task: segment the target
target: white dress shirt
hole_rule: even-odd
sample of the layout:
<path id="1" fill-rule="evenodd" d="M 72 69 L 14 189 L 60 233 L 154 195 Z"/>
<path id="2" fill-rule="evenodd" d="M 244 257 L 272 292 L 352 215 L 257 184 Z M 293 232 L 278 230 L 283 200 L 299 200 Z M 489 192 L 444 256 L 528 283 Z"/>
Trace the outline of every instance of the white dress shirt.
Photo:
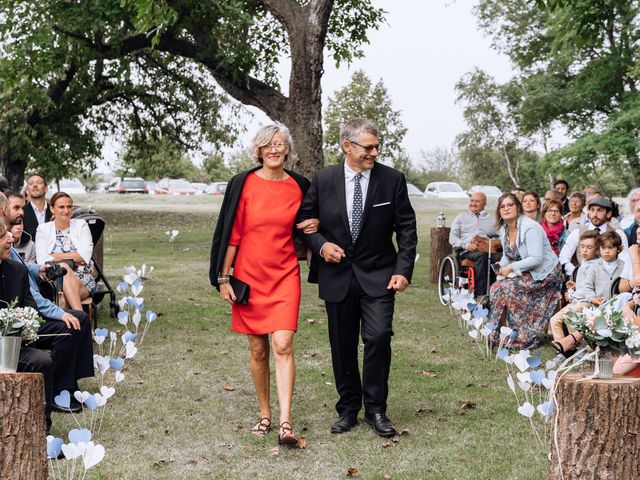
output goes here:
<path id="1" fill-rule="evenodd" d="M 38 224 L 42 224 L 46 222 L 46 212 L 49 207 L 48 203 L 46 202 L 45 202 L 43 211 L 41 212 L 35 204 L 31 203 L 30 204 L 35 214 Z"/>
<path id="2" fill-rule="evenodd" d="M 349 226 L 351 227 L 352 220 L 353 200 L 355 184 L 355 176 L 357 172 L 355 172 L 350 168 L 345 160 L 344 164 L 346 204 Z M 369 180 L 371 172 L 371 170 L 364 170 L 360 179 L 360 184 L 362 192 L 362 203 L 363 211 L 365 206 Z"/>

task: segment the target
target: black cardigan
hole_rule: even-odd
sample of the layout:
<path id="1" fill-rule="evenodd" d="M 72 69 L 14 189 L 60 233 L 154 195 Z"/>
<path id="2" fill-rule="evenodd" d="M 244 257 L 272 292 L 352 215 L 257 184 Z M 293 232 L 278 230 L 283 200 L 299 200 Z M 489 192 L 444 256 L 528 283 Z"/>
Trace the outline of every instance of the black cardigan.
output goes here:
<path id="1" fill-rule="evenodd" d="M 243 187 L 248 174 L 254 172 L 262 167 L 258 166 L 254 168 L 240 173 L 234 176 L 229 182 L 227 186 L 214 232 L 211 251 L 209 276 L 211 284 L 219 290 L 219 286 L 217 280 L 218 274 L 221 269 L 228 246 L 234 223 L 237 210 Z M 303 197 L 309 187 L 310 183 L 306 178 L 294 172 L 285 169 L 286 173 L 290 175 L 296 182 L 301 189 Z M 293 232 L 296 237 L 301 239 L 301 233 L 296 229 L 294 224 Z M 311 282 L 314 276 L 310 272 L 309 278 Z M 312 267 L 315 272 L 315 262 L 312 260 Z M 295 242 L 301 246 L 303 242 Z"/>

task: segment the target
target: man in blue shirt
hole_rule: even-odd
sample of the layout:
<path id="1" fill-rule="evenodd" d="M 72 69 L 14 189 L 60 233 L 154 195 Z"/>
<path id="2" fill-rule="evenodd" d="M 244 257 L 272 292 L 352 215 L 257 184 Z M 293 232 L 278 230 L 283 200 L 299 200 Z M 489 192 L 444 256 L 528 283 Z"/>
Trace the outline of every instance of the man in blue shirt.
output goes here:
<path id="1" fill-rule="evenodd" d="M 53 392 L 54 396 L 63 390 L 68 390 L 72 393 L 78 389 L 77 379 L 94 376 L 93 361 L 93 349 L 90 320 L 85 312 L 76 310 L 64 310 L 49 300 L 43 297 L 38 286 L 38 276 L 46 270 L 46 265 L 26 264 L 12 246 L 10 252 L 10 258 L 22 264 L 28 269 L 30 291 L 36 303 L 38 311 L 45 321 L 39 329 L 39 334 L 53 334 L 57 336 L 41 337 L 31 345 L 32 347 L 50 349 L 53 363 Z M 18 194 L 7 192 L 6 196 L 0 193 L 0 206 L 5 224 L 10 225 L 23 218 L 24 198 Z M 70 409 L 65 409 L 56 405 L 51 405 L 52 410 L 64 412 L 74 411 L 81 411 L 81 405 L 72 397 Z"/>

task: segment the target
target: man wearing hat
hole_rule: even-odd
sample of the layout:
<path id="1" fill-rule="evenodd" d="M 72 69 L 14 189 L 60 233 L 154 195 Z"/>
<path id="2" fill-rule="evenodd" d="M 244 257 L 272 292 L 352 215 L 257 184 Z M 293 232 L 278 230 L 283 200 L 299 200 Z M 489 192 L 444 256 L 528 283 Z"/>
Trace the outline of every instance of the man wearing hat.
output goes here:
<path id="1" fill-rule="evenodd" d="M 566 274 L 570 277 L 576 266 L 571 262 L 575 254 L 578 263 L 583 262 L 578 248 L 580 234 L 586 230 L 598 230 L 600 234 L 609 231 L 615 231 L 621 239 L 624 251 L 628 248 L 628 243 L 627 238 L 623 230 L 614 228 L 609 222 L 608 215 L 612 208 L 611 201 L 604 197 L 596 197 L 589 200 L 588 205 L 588 222 L 571 232 L 567 238 L 563 247 L 559 255 L 560 262 L 563 267 Z"/>

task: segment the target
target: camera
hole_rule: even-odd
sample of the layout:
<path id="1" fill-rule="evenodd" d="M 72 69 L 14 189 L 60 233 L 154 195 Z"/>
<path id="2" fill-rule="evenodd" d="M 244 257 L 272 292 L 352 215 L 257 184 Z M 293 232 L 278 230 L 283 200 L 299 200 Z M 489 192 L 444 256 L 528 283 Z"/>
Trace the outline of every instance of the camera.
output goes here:
<path id="1" fill-rule="evenodd" d="M 50 282 L 58 278 L 60 278 L 67 274 L 67 270 L 58 262 L 51 262 L 46 264 L 46 268 L 44 273 L 46 277 Z"/>

